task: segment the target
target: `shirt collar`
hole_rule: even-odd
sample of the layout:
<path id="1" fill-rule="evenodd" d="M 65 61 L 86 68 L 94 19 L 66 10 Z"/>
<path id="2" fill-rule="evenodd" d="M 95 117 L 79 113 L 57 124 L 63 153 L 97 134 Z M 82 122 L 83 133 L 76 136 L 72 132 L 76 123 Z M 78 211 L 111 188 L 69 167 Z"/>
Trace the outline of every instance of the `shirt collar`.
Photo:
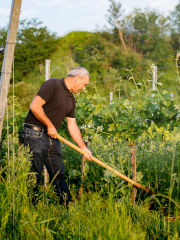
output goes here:
<path id="1" fill-rule="evenodd" d="M 64 78 L 62 80 L 63 86 L 66 91 L 70 92 L 65 83 Z"/>

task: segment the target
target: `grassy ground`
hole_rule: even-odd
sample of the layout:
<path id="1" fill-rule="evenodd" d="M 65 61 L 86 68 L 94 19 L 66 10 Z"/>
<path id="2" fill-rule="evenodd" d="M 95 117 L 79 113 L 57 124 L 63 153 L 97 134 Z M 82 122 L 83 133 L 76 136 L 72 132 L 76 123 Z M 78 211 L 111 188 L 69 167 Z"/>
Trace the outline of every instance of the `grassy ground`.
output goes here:
<path id="1" fill-rule="evenodd" d="M 10 157 L 6 156 L 4 162 L 5 167 L 1 169 L 0 176 L 0 239 L 84 239 L 113 239 L 126 239 L 130 240 L 141 239 L 179 239 L 180 223 L 177 219 L 178 217 L 178 208 L 174 207 L 173 215 L 175 216 L 174 221 L 170 222 L 163 215 L 161 211 L 152 210 L 148 210 L 148 206 L 150 198 L 146 196 L 143 201 L 141 194 L 138 196 L 136 206 L 130 200 L 131 188 L 119 197 L 111 188 L 103 197 L 102 192 L 86 190 L 79 200 L 77 197 L 77 190 L 71 189 L 74 199 L 76 199 L 76 205 L 70 204 L 68 209 L 58 204 L 58 198 L 49 186 L 46 192 L 41 185 L 39 196 L 39 201 L 35 207 L 31 202 L 31 190 L 34 183 L 34 176 L 29 174 L 30 160 L 30 156 L 28 150 L 18 145 L 18 141 L 10 137 L 9 139 L 12 144 L 9 149 Z M 9 159 L 9 163 L 5 162 Z"/>

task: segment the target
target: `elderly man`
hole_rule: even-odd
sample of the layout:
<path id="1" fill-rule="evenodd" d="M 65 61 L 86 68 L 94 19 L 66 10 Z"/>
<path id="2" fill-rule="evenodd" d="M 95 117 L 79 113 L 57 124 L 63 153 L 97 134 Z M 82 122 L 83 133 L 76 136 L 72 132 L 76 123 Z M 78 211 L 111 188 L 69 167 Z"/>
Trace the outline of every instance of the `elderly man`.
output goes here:
<path id="1" fill-rule="evenodd" d="M 46 166 L 51 180 L 55 179 L 53 182 L 56 191 L 60 198 L 60 204 L 67 203 L 73 200 L 65 180 L 65 170 L 63 162 L 60 142 L 56 138 L 58 129 L 66 117 L 68 130 L 73 139 L 79 147 L 85 151 L 86 153 L 84 157 L 91 161 L 92 154 L 86 146 L 81 136 L 80 131 L 76 123 L 75 112 L 75 99 L 72 93 L 77 93 L 85 88 L 85 86 L 89 83 L 90 77 L 89 73 L 84 67 L 77 67 L 71 70 L 66 78 L 58 79 L 50 79 L 43 83 L 37 94 L 31 104 L 30 109 L 25 119 L 25 122 L 23 126 L 22 137 L 23 143 L 29 146 L 32 153 L 32 162 L 31 171 L 36 173 L 37 184 L 34 190 L 36 194 L 38 185 L 40 181 L 43 168 L 43 164 Z"/>

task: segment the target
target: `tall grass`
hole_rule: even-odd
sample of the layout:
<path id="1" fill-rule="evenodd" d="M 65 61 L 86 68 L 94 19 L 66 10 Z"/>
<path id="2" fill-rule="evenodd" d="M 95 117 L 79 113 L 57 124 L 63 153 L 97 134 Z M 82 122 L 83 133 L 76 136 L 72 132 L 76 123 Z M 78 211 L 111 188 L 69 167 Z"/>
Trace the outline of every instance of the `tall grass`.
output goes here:
<path id="1" fill-rule="evenodd" d="M 179 232 L 180 224 L 178 221 L 170 222 L 158 211 L 149 211 L 146 204 L 142 201 L 133 206 L 127 192 L 119 198 L 111 191 L 104 198 L 99 192 L 85 192 L 81 199 L 76 201 L 76 206 L 70 204 L 68 211 L 65 207 L 58 204 L 58 198 L 50 187 L 45 193 L 42 185 L 39 194 L 39 202 L 34 206 L 31 201 L 32 193 L 32 189 L 34 185 L 34 178 L 33 174 L 29 173 L 30 163 L 30 157 L 29 150 L 18 144 L 17 137 L 13 146 L 11 136 L 10 139 L 10 154 L 9 165 L 5 163 L 5 167 L 1 168 L 0 177 L 0 239 L 90 239 L 133 239 L 179 239 Z M 8 163 L 8 156 L 4 156 L 4 161 Z M 13 155 L 13 147 L 15 151 Z M 75 192 L 71 189 L 75 196 Z"/>

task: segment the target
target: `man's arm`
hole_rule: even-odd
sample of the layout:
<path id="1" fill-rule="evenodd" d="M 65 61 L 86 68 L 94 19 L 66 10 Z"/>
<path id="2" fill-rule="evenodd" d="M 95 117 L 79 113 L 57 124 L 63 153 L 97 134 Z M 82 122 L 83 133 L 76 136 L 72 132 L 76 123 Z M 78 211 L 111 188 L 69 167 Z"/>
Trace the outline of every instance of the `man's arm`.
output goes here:
<path id="1" fill-rule="evenodd" d="M 36 118 L 40 121 L 47 127 L 47 131 L 48 135 L 52 137 L 52 138 L 56 138 L 57 137 L 57 133 L 56 129 L 50 120 L 46 115 L 42 107 L 45 103 L 46 103 L 44 99 L 43 100 L 40 96 L 36 96 L 32 102 L 30 106 L 30 109 Z"/>
<path id="2" fill-rule="evenodd" d="M 86 154 L 84 156 L 86 159 L 91 160 L 92 155 L 91 151 L 87 148 L 81 136 L 80 130 L 79 129 L 76 123 L 76 119 L 74 118 L 67 117 L 67 122 L 68 130 L 71 136 L 76 143 L 80 148 L 86 152 Z"/>

